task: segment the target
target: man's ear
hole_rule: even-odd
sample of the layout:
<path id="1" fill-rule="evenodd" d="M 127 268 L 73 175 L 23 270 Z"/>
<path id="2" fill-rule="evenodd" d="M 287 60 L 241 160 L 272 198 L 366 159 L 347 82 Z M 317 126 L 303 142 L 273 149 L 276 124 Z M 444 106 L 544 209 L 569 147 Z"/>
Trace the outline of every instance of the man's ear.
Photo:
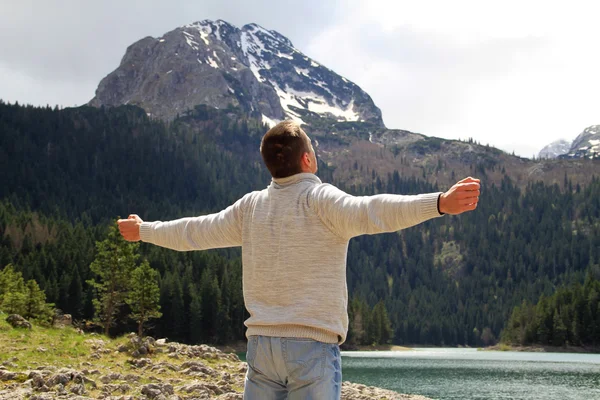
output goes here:
<path id="1" fill-rule="evenodd" d="M 304 163 L 308 165 L 310 165 L 311 160 L 310 159 L 309 155 L 306 151 L 305 153 L 304 151 L 302 159 L 303 163 Z"/>

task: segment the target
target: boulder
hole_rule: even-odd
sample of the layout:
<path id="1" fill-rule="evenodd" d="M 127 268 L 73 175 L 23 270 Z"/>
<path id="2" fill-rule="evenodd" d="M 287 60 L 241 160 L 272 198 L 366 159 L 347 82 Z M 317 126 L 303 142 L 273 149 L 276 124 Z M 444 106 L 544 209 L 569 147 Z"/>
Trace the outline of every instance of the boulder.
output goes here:
<path id="1" fill-rule="evenodd" d="M 7 322 L 14 328 L 21 328 L 32 329 L 32 325 L 26 319 L 21 316 L 17 314 L 11 314 L 6 318 L 6 322 Z"/>

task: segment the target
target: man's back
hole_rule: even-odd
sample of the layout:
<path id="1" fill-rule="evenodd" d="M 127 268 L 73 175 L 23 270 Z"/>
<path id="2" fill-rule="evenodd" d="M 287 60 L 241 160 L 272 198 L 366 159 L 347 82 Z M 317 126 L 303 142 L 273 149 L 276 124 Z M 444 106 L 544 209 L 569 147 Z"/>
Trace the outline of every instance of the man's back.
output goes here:
<path id="1" fill-rule="evenodd" d="M 329 343 L 344 342 L 348 325 L 347 312 L 347 295 L 345 273 L 348 239 L 341 237 L 332 231 L 319 216 L 312 197 L 314 189 L 322 183 L 314 174 L 299 174 L 288 178 L 275 180 L 266 190 L 252 193 L 244 209 L 242 239 L 244 296 L 247 308 L 251 316 L 246 322 L 248 329 L 247 336 L 258 335 L 286 337 L 303 337 Z"/>

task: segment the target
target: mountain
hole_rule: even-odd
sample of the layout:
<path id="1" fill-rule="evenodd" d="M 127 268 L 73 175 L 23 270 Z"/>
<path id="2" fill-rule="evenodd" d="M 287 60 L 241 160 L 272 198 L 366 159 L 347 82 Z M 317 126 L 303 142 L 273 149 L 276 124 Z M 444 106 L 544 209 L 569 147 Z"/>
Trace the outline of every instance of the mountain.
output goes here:
<path id="1" fill-rule="evenodd" d="M 574 140 L 569 150 L 565 155 L 565 158 L 577 158 L 600 159 L 600 125 L 594 125 L 587 128 L 579 135 Z"/>
<path id="2" fill-rule="evenodd" d="M 295 48 L 290 40 L 275 31 L 265 29 L 255 24 L 245 25 L 240 29 L 222 20 L 214 21 L 205 20 L 180 27 L 157 38 L 147 37 L 129 46 L 118 68 L 101 81 L 89 105 L 97 106 L 137 105 L 145 109 L 150 116 L 170 120 L 202 103 L 217 108 L 237 107 L 271 125 L 286 118 L 302 121 L 307 116 L 328 116 L 337 121 L 364 121 L 383 126 L 381 113 L 368 94 L 356 85 L 310 58 Z"/>
<path id="3" fill-rule="evenodd" d="M 567 154 L 571 147 L 572 142 L 562 139 L 560 139 L 551 143 L 543 148 L 538 154 L 538 158 L 549 159 L 554 159 L 561 155 Z"/>
<path id="4" fill-rule="evenodd" d="M 549 184 L 562 183 L 566 174 L 575 182 L 587 182 L 593 174 L 600 174 L 600 163 L 575 164 L 566 160 L 529 160 L 511 155 L 489 146 L 483 146 L 473 141 L 446 140 L 404 130 L 388 129 L 383 124 L 381 113 L 372 100 L 361 88 L 300 52 L 288 38 L 252 23 L 239 29 L 226 22 L 206 20 L 180 27 L 157 38 L 147 37 L 129 46 L 118 68 L 102 80 L 90 105 L 98 106 L 139 105 L 153 118 L 172 121 L 180 114 L 193 130 L 201 130 L 210 124 L 211 110 L 229 111 L 235 120 L 241 114 L 270 126 L 286 117 L 305 123 L 304 128 L 314 139 L 318 157 L 334 169 L 334 178 L 349 184 L 370 184 L 374 170 L 383 176 L 397 171 L 404 176 L 422 179 L 448 186 L 461 176 L 477 175 L 499 185 L 505 174 L 514 177 L 521 188 L 533 181 L 542 180 Z M 242 143 L 247 154 L 260 162 L 256 149 L 256 138 L 221 136 L 224 131 L 213 131 L 223 150 L 233 153 Z"/>

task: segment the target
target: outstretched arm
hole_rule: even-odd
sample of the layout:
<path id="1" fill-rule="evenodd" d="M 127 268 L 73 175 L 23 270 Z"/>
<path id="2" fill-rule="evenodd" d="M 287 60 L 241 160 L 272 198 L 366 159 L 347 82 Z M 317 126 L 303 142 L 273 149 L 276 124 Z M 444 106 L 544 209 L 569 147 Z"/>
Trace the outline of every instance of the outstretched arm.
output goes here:
<path id="1" fill-rule="evenodd" d="M 313 207 L 324 223 L 329 226 L 331 230 L 346 239 L 364 234 L 372 234 L 397 231 L 420 223 L 443 214 L 459 214 L 476 208 L 479 194 L 479 179 L 467 178 L 452 186 L 447 192 L 416 195 L 397 195 L 387 194 L 359 197 L 352 196 L 330 185 L 320 185 L 312 194 Z"/>
<path id="2" fill-rule="evenodd" d="M 241 246 L 242 242 L 242 229 L 243 209 L 248 198 L 248 194 L 228 208 L 218 213 L 190 218 L 185 218 L 164 222 L 160 221 L 150 222 L 145 222 L 135 214 L 130 215 L 128 219 L 122 219 L 118 220 L 119 229 L 124 238 L 129 241 L 142 241 L 179 251 L 202 250 L 213 248 L 217 248 Z"/>

